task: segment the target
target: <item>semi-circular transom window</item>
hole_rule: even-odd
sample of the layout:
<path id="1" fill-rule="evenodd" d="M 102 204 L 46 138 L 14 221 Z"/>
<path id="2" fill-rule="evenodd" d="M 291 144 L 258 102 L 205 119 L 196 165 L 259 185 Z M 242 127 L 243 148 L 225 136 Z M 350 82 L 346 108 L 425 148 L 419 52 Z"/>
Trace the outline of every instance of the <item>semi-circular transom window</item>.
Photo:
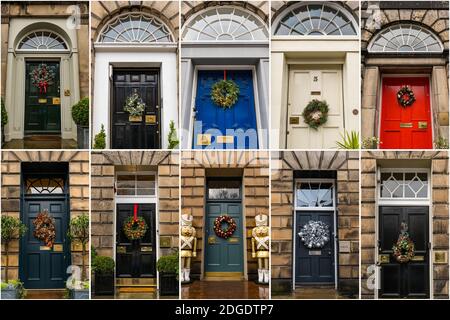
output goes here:
<path id="1" fill-rule="evenodd" d="M 443 52 L 443 46 L 438 38 L 428 30 L 420 26 L 412 24 L 398 24 L 386 28 L 377 34 L 371 42 L 368 47 L 369 52 L 398 52 L 402 53 L 409 52 Z"/>
<path id="2" fill-rule="evenodd" d="M 261 41 L 268 40 L 268 33 L 266 25 L 261 19 L 250 12 L 234 7 L 218 7 L 208 9 L 197 14 L 188 20 L 184 28 L 182 37 L 184 41 Z"/>
<path id="3" fill-rule="evenodd" d="M 66 43 L 60 36 L 55 33 L 50 31 L 41 30 L 39 31 L 34 31 L 25 36 L 19 43 L 17 49 L 20 50 L 50 51 L 61 50 L 68 50 L 68 47 Z"/>
<path id="4" fill-rule="evenodd" d="M 290 35 L 295 36 L 348 35 L 357 35 L 357 24 L 353 17 L 344 9 L 333 5 L 316 3 L 312 4 L 300 4 L 293 8 L 291 7 L 286 10 L 274 24 L 274 35 L 286 36 Z"/>
<path id="5" fill-rule="evenodd" d="M 108 23 L 99 35 L 98 42 L 109 43 L 171 43 L 174 41 L 168 27 L 162 22 L 154 17 L 140 13 L 135 14 L 129 14 L 118 16 Z"/>

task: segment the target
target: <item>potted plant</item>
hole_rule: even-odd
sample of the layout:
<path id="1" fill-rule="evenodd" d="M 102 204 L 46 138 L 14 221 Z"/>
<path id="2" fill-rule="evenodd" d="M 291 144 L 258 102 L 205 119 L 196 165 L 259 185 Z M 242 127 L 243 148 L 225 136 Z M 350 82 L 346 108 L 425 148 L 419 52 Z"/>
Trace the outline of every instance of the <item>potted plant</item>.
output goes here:
<path id="1" fill-rule="evenodd" d="M 161 256 L 158 260 L 157 265 L 157 269 L 159 273 L 159 287 L 160 295 L 178 295 L 179 291 L 179 283 L 178 279 L 179 269 L 179 263 L 178 250 L 169 255 Z"/>
<path id="2" fill-rule="evenodd" d="M 92 263 L 92 268 L 94 272 L 95 276 L 94 275 L 95 281 L 95 290 L 94 288 L 95 295 L 114 295 L 114 278 L 115 262 L 111 257 L 101 256 L 96 255 Z"/>
<path id="3" fill-rule="evenodd" d="M 10 216 L 1 216 L 1 239 L 5 249 L 5 260 L 4 275 L 5 273 L 4 281 L 1 285 L 1 299 L 19 299 L 24 296 L 25 292 L 23 285 L 19 280 L 9 280 L 9 248 L 10 244 L 13 240 L 17 240 L 25 234 L 27 230 L 27 228 L 18 218 Z"/>
<path id="4" fill-rule="evenodd" d="M 8 116 L 4 102 L 3 97 L 0 98 L 1 108 L 1 145 L 3 146 L 5 142 L 5 127 L 8 122 Z"/>
<path id="5" fill-rule="evenodd" d="M 89 149 L 89 98 L 85 97 L 79 101 L 79 102 L 72 106 L 72 117 L 74 121 L 77 126 L 77 143 L 79 149 Z"/>
<path id="6" fill-rule="evenodd" d="M 169 142 L 168 149 L 174 149 L 178 148 L 179 142 L 179 140 L 177 136 L 177 132 L 175 126 L 175 124 L 173 120 L 171 120 L 169 124 L 169 128 L 168 141 Z"/>
<path id="7" fill-rule="evenodd" d="M 72 244 L 77 244 L 77 243 L 81 245 L 82 261 L 81 281 L 75 279 L 70 283 L 65 284 L 70 291 L 70 297 L 74 299 L 84 299 L 89 298 L 89 283 L 87 278 L 86 265 L 85 261 L 87 253 L 86 247 L 89 241 L 89 229 L 90 225 L 89 220 L 89 216 L 84 213 L 79 216 L 75 217 L 70 220 L 69 227 L 67 234 L 68 238 L 72 241 Z"/>
<path id="8" fill-rule="evenodd" d="M 106 145 L 106 134 L 104 129 L 104 125 L 102 123 L 101 127 L 101 131 L 97 134 L 95 136 L 94 140 L 94 144 L 93 148 L 96 149 L 105 149 Z"/>

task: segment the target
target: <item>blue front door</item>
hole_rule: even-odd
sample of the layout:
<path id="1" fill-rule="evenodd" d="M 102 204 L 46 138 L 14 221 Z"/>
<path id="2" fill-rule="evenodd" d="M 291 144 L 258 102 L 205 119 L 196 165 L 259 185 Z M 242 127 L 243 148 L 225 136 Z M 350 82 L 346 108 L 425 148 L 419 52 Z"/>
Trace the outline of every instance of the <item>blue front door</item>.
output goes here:
<path id="1" fill-rule="evenodd" d="M 253 85 L 253 76 L 251 70 L 215 70 L 198 70 L 197 90 L 195 102 L 194 117 L 193 149 L 258 149 L 257 127 Z M 239 97 L 236 103 L 230 108 L 223 108 L 215 104 L 211 98 L 211 89 L 214 84 L 224 78 L 234 81 L 239 88 Z"/>
<path id="2" fill-rule="evenodd" d="M 243 272 L 243 251 L 242 222 L 241 203 L 233 202 L 210 202 L 212 203 L 207 203 L 206 210 L 205 264 L 205 272 Z M 225 239 L 217 236 L 214 230 L 214 222 L 217 217 L 224 214 L 226 214 L 234 219 L 237 225 L 236 231 L 234 233 L 231 238 Z"/>
<path id="3" fill-rule="evenodd" d="M 334 211 L 296 211 L 296 230 L 295 234 L 296 256 L 296 273 L 295 280 L 297 284 L 333 284 L 335 280 L 334 249 Z M 326 224 L 330 233 L 330 239 L 322 248 L 310 248 L 303 242 L 298 234 L 303 226 L 307 224 L 310 221 L 320 221 Z"/>

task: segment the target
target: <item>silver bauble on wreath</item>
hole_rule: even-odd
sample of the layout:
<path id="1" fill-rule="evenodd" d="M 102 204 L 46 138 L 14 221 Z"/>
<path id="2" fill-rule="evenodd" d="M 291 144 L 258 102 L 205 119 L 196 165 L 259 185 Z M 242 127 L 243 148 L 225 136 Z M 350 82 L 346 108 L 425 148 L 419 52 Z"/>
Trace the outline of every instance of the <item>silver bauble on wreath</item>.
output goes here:
<path id="1" fill-rule="evenodd" d="M 319 249 L 324 247 L 330 240 L 330 234 L 328 225 L 321 221 L 315 221 L 311 220 L 301 228 L 298 234 L 303 243 L 307 248 L 312 249 Z"/>

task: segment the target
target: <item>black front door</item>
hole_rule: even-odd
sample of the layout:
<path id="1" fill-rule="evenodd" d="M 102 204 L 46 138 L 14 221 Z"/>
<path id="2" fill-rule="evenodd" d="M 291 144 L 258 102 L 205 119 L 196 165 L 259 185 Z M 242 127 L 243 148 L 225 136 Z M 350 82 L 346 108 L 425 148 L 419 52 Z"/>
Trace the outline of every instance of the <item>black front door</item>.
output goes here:
<path id="1" fill-rule="evenodd" d="M 155 222 L 156 208 L 156 204 L 139 204 L 137 207 L 137 216 L 145 219 L 148 229 L 143 239 L 130 241 L 125 235 L 123 228 L 125 220 L 129 217 L 134 216 L 134 204 L 117 204 L 116 239 L 116 276 L 124 278 L 151 278 L 156 277 L 156 227 Z"/>
<path id="2" fill-rule="evenodd" d="M 296 211 L 296 218 L 295 240 L 296 250 L 296 273 L 295 280 L 297 284 L 334 284 L 335 280 L 334 229 L 334 211 Z M 309 248 L 307 244 L 303 242 L 299 234 L 301 229 L 311 221 L 316 222 L 323 222 L 328 228 L 329 236 L 329 240 L 323 247 L 317 248 Z"/>
<path id="3" fill-rule="evenodd" d="M 61 128 L 61 119 L 60 86 L 60 63 L 55 61 L 26 61 L 25 86 L 25 134 L 60 134 Z M 42 74 L 50 74 L 46 77 Z M 47 79 L 47 81 L 42 81 L 42 79 Z"/>
<path id="4" fill-rule="evenodd" d="M 113 80 L 113 93 L 111 110 L 112 114 L 112 142 L 111 144 L 113 149 L 156 149 L 160 148 L 160 142 L 159 81 L 159 70 L 155 69 L 127 69 L 114 69 Z M 145 105 L 145 110 L 140 119 L 130 119 L 129 114 L 124 108 L 127 98 L 136 92 L 139 95 Z M 175 89 L 174 94 L 177 94 Z"/>
<path id="5" fill-rule="evenodd" d="M 40 196 L 36 196 L 34 200 L 33 197 L 26 198 L 23 203 L 22 220 L 26 225 L 28 229 L 26 235 L 21 239 L 20 262 L 20 278 L 24 283 L 25 288 L 30 289 L 47 289 L 64 288 L 67 277 L 67 268 L 70 264 L 70 244 L 66 238 L 68 227 L 68 212 L 65 200 L 40 198 Z M 33 222 L 39 213 L 46 210 L 55 221 L 56 239 L 52 248 L 47 248 L 43 242 L 35 238 L 33 234 L 34 230 Z"/>
<path id="6" fill-rule="evenodd" d="M 381 270 L 380 277 L 380 283 L 379 298 L 427 298 L 429 295 L 429 240 L 428 207 L 404 207 L 380 206 L 379 222 L 379 261 Z M 412 261 L 405 263 L 399 263 L 393 256 L 393 247 L 397 241 L 402 229 L 402 224 L 406 223 L 409 235 L 415 246 L 415 256 Z M 385 259 L 380 259 L 381 257 L 385 257 Z"/>

